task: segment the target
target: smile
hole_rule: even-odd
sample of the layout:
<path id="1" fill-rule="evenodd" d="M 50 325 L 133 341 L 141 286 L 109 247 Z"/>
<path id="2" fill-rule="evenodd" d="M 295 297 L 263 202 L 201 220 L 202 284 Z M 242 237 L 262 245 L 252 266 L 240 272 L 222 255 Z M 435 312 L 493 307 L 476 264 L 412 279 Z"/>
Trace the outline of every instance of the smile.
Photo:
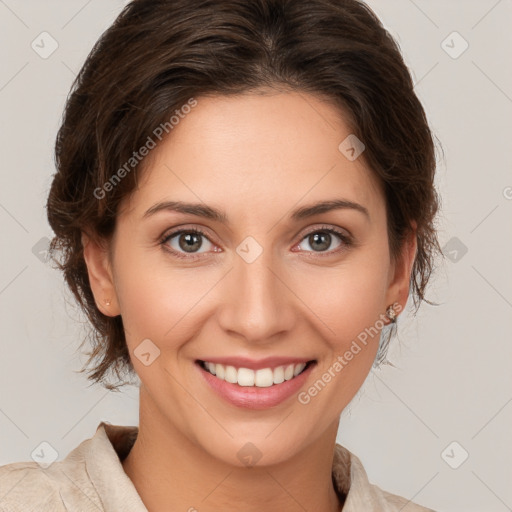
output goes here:
<path id="1" fill-rule="evenodd" d="M 301 374 L 313 361 L 271 367 L 262 368 L 255 370 L 248 368 L 238 367 L 205 361 L 199 361 L 202 368 L 218 379 L 244 387 L 258 387 L 260 388 L 271 387 L 293 379 Z"/>

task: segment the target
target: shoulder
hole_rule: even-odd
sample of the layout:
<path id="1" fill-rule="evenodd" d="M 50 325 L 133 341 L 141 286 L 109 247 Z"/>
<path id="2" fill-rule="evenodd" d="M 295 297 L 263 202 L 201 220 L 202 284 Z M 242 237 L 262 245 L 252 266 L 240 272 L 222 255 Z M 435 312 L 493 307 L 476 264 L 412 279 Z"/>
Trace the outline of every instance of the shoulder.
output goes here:
<path id="1" fill-rule="evenodd" d="M 389 511 L 397 512 L 401 511 L 408 512 L 435 512 L 433 509 L 427 508 L 415 503 L 410 500 L 398 495 L 392 494 L 375 486 L 373 486 L 377 492 L 381 494 L 383 499 L 387 503 Z"/>
<path id="2" fill-rule="evenodd" d="M 436 512 L 431 509 L 419 505 L 404 497 L 392 494 L 371 483 L 359 458 L 340 444 L 335 444 L 333 467 L 333 478 L 339 493 L 345 496 L 345 501 L 342 512 L 358 512 L 363 509 L 367 512 Z"/>
<path id="3" fill-rule="evenodd" d="M 45 465 L 34 462 L 21 462 L 0 466 L 0 512 L 66 512 L 74 511 L 87 512 L 101 512 L 105 510 L 125 510 L 146 512 L 144 505 L 131 481 L 124 471 L 121 461 L 131 448 L 139 431 L 137 427 L 114 425 L 102 421 L 93 436 L 83 441 L 62 460 Z"/>
<path id="4" fill-rule="evenodd" d="M 57 512 L 63 512 L 67 509 L 58 506 L 58 487 L 52 479 L 47 477 L 36 463 L 22 462 L 0 466 L 0 512 L 20 512 L 28 507 L 38 506 L 37 510 L 47 512 L 54 510 Z"/>
<path id="5" fill-rule="evenodd" d="M 86 471 L 85 458 L 89 440 L 86 440 L 73 450 L 64 460 L 54 462 L 46 467 L 35 462 L 18 462 L 0 466 L 0 512 L 20 512 L 30 510 L 36 510 L 40 512 L 68 512 L 78 507 L 82 511 L 94 510 L 97 512 L 104 509 Z"/>

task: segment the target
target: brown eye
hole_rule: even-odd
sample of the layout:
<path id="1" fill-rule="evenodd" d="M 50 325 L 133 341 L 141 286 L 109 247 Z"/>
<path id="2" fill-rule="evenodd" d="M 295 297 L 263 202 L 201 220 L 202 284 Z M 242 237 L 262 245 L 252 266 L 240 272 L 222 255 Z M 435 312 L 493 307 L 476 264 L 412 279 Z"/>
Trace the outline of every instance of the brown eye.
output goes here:
<path id="1" fill-rule="evenodd" d="M 321 231 L 316 233 L 308 235 L 308 242 L 313 249 L 320 251 L 324 251 L 328 250 L 331 244 L 332 238 L 331 234 Z"/>
<path id="2" fill-rule="evenodd" d="M 194 252 L 200 248 L 202 244 L 202 240 L 201 235 L 194 233 L 181 233 L 178 238 L 179 247 L 186 252 Z"/>
<path id="3" fill-rule="evenodd" d="M 340 248 L 347 247 L 351 245 L 350 237 L 346 234 L 333 228 L 321 228 L 310 232 L 304 237 L 298 247 L 306 252 L 319 253 L 327 253 L 329 254 L 337 252 Z M 300 247 L 305 245 L 307 247 Z"/>
<path id="4" fill-rule="evenodd" d="M 183 229 L 173 232 L 172 232 L 165 236 L 161 243 L 167 246 L 172 253 L 178 257 L 182 257 L 187 258 L 186 254 L 190 254 L 193 258 L 194 255 L 199 255 L 212 250 L 215 246 L 201 230 L 197 229 Z M 206 249 L 201 252 L 200 249 Z"/>

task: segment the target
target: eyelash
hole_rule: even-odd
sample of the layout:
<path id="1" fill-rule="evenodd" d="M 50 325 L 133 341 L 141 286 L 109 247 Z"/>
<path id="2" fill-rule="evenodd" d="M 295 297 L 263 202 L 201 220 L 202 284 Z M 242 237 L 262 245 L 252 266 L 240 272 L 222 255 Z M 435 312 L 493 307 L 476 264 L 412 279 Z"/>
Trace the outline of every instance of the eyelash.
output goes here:
<path id="1" fill-rule="evenodd" d="M 348 235 L 341 231 L 329 226 L 322 226 L 313 229 L 305 234 L 301 239 L 299 244 L 312 234 L 320 232 L 324 233 L 335 234 L 340 238 L 343 245 L 333 250 L 316 252 L 314 251 L 305 251 L 308 253 L 312 253 L 319 257 L 331 256 L 349 248 L 354 245 L 352 238 Z M 197 228 L 186 228 L 184 229 L 180 229 L 164 235 L 160 241 L 165 250 L 169 252 L 174 256 L 181 259 L 194 260 L 201 258 L 202 253 L 198 254 L 190 253 L 187 255 L 170 248 L 167 244 L 171 239 L 181 234 L 186 233 L 188 234 L 193 233 L 204 237 L 213 244 L 205 232 Z"/>

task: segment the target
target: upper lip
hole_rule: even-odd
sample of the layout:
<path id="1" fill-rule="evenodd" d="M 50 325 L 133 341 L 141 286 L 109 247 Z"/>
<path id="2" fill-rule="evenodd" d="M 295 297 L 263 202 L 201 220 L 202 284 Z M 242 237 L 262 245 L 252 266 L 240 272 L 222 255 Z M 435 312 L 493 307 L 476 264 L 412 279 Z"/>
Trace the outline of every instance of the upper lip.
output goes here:
<path id="1" fill-rule="evenodd" d="M 273 356 L 257 360 L 244 357 L 231 357 L 206 357 L 200 361 L 209 362 L 226 366 L 233 366 L 237 368 L 246 368 L 256 370 L 266 368 L 275 368 L 281 366 L 286 366 L 292 364 L 308 363 L 310 361 L 314 361 L 314 359 L 280 356 Z"/>

